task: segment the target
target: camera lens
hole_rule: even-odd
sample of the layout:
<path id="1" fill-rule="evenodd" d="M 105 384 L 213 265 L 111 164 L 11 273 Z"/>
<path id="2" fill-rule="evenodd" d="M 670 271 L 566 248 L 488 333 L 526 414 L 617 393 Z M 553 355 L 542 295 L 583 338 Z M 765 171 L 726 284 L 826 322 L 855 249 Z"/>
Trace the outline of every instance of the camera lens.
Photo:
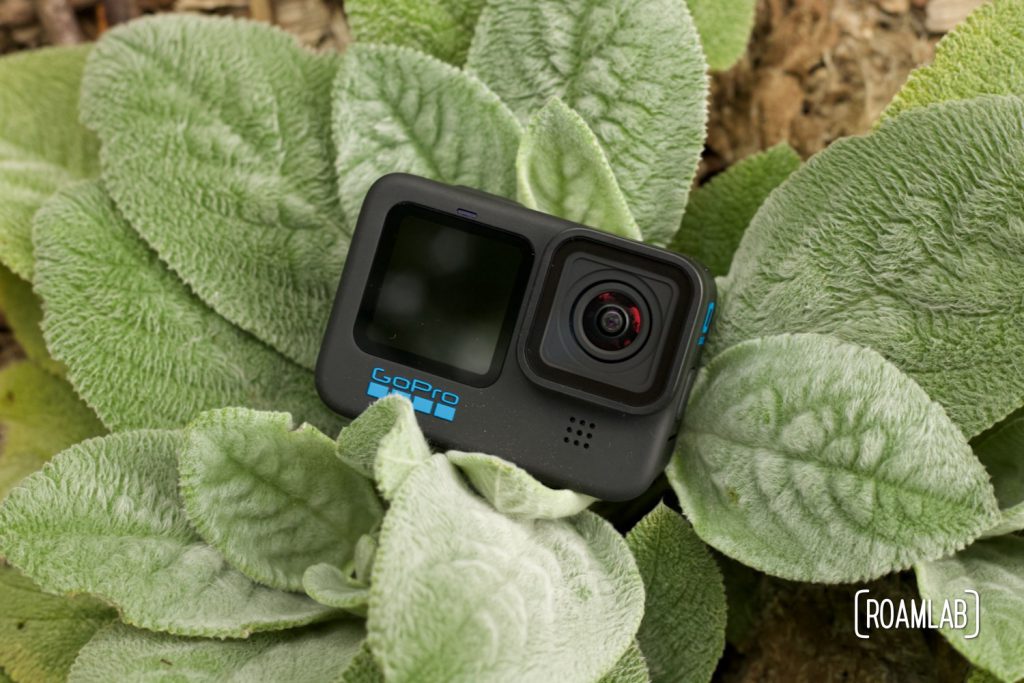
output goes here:
<path id="1" fill-rule="evenodd" d="M 598 327 L 603 334 L 610 337 L 616 337 L 622 334 L 625 330 L 627 323 L 627 314 L 620 306 L 613 304 L 609 304 L 600 309 L 597 314 Z"/>
<path id="2" fill-rule="evenodd" d="M 574 327 L 577 338 L 588 353 L 600 360 L 613 361 L 624 360 L 637 352 L 646 334 L 645 319 L 646 305 L 640 296 L 629 287 L 615 283 L 606 283 L 587 289 L 577 301 L 574 317 Z"/>

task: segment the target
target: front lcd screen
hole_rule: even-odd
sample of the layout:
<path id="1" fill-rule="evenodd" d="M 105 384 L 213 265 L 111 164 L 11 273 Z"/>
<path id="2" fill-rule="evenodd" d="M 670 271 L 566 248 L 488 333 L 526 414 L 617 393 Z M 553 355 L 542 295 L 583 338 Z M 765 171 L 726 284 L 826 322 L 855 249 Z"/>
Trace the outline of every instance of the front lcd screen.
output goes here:
<path id="1" fill-rule="evenodd" d="M 499 375 L 523 297 L 532 258 L 530 246 L 524 238 L 471 221 L 411 204 L 401 204 L 392 209 L 387 218 L 362 301 L 355 329 L 357 342 L 370 353 L 475 386 L 489 385 Z"/>

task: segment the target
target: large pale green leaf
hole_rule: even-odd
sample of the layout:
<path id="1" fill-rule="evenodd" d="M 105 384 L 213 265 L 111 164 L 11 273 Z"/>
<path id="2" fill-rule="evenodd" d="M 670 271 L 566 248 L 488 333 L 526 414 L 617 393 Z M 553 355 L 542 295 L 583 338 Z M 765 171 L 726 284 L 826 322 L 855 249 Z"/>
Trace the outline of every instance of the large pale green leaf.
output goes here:
<path id="1" fill-rule="evenodd" d="M 823 332 L 876 349 L 916 380 L 970 438 L 1024 404 L 1024 309 L 1019 285 L 1024 279 L 1024 135 L 1024 101 L 1013 97 L 991 97 L 925 107 L 893 119 L 870 136 L 838 141 L 814 157 L 771 194 L 748 228 L 733 260 L 718 320 L 709 342 L 717 351 L 744 339 L 785 332 Z"/>
<path id="2" fill-rule="evenodd" d="M 462 64 L 465 60 L 480 12 L 487 0 L 346 0 L 345 9 L 353 34 L 358 41 L 394 44 L 410 47 L 456 65 Z"/>
<path id="3" fill-rule="evenodd" d="M 683 518 L 662 503 L 630 530 L 626 540 L 636 560 L 645 585 L 645 612 L 637 637 L 653 683 L 708 683 L 725 646 L 726 599 L 722 577 L 713 557 Z"/>
<path id="4" fill-rule="evenodd" d="M 26 476 L 37 470 L 55 454 L 84 439 L 105 433 L 105 429 L 89 408 L 79 400 L 68 383 L 29 361 L 10 364 L 0 370 L 0 426 L 3 432 L 3 442 L 0 451 L 0 501 L 4 498 L 9 490 Z"/>
<path id="5" fill-rule="evenodd" d="M 365 609 L 369 598 L 369 590 L 364 586 L 354 585 L 345 574 L 338 568 L 328 564 L 311 565 L 305 572 L 302 581 L 304 591 L 316 601 L 322 604 L 347 610 L 365 613 Z"/>
<path id="6" fill-rule="evenodd" d="M 1020 0 L 991 0 L 984 3 L 938 43 L 933 62 L 912 72 L 906 83 L 883 113 L 883 117 L 891 117 L 913 108 L 944 101 L 968 99 L 987 94 L 1000 95 L 1024 95 L 1024 6 Z"/>
<path id="7" fill-rule="evenodd" d="M 171 681 L 185 683 L 335 683 L 359 650 L 364 634 L 361 622 L 352 620 L 274 633 L 256 634 L 245 640 L 219 640 L 179 637 L 137 629 L 121 624 L 102 630 L 82 651 L 71 672 L 70 683 L 94 683 L 100 681 Z"/>
<path id="8" fill-rule="evenodd" d="M 464 185 L 507 197 L 516 196 L 515 158 L 520 135 L 519 123 L 495 94 L 473 76 L 415 50 L 392 46 L 354 45 L 346 53 L 334 87 L 334 140 L 337 150 L 337 171 L 341 201 L 347 215 L 354 221 L 368 189 L 380 176 L 392 172 L 407 172 L 448 183 Z"/>
<path id="9" fill-rule="evenodd" d="M 30 284 L 17 276 L 0 264 L 0 310 L 18 343 L 24 351 L 27 357 L 41 367 L 58 376 L 64 376 L 64 366 L 51 358 L 45 344 L 40 326 L 42 315 L 41 305 Z"/>
<path id="10" fill-rule="evenodd" d="M 999 511 L 988 477 L 959 430 L 918 385 L 876 352 L 821 335 L 801 334 L 777 336 L 743 342 L 715 357 L 696 380 L 676 452 L 667 474 L 700 538 L 744 564 L 787 579 L 818 582 L 853 582 L 874 577 L 961 549 L 994 522 Z"/>
<path id="11" fill-rule="evenodd" d="M 68 594 L 91 593 L 116 606 L 126 624 L 183 635 L 245 637 L 254 632 L 288 628 L 330 618 L 335 612 L 303 596 L 258 586 L 232 567 L 190 527 L 178 499 L 176 456 L 183 442 L 180 433 L 168 431 L 124 432 L 87 441 L 67 450 L 9 494 L 0 510 L 0 553 L 48 592 Z"/>
<path id="12" fill-rule="evenodd" d="M 645 657 L 638 644 L 634 642 L 610 671 L 601 678 L 599 683 L 646 683 L 651 681 Z"/>
<path id="13" fill-rule="evenodd" d="M 95 137 L 79 124 L 78 107 L 81 74 L 90 47 L 76 46 L 41 49 L 0 58 L 0 262 L 24 279 L 31 280 L 33 276 L 31 229 L 32 216 L 51 194 L 64 184 L 97 175 L 98 169 L 98 145 Z"/>
<path id="14" fill-rule="evenodd" d="M 371 483 L 335 457 L 335 442 L 307 424 L 295 429 L 291 417 L 285 413 L 260 412 L 242 408 L 227 408 L 203 413 L 187 426 L 184 446 L 179 456 L 180 488 L 186 514 L 205 541 L 221 552 L 232 565 L 257 582 L 283 590 L 302 591 L 305 569 L 320 562 L 341 566 L 353 560 L 356 541 L 379 524 L 383 510 Z"/>
<path id="15" fill-rule="evenodd" d="M 997 425 L 976 438 L 972 443 L 973 450 L 991 475 L 996 497 L 1002 510 L 1002 518 L 996 526 L 986 532 L 985 536 L 995 536 L 1024 529 L 1024 410 L 1019 410 Z"/>
<path id="16" fill-rule="evenodd" d="M 98 185 L 91 183 L 64 190 L 47 203 L 37 215 L 34 233 L 37 267 L 36 290 L 43 300 L 45 337 L 54 357 L 66 363 L 71 383 L 107 426 L 115 430 L 145 427 L 179 427 L 203 410 L 232 405 L 285 410 L 333 435 L 341 421 L 323 405 L 316 394 L 312 373 L 294 364 L 212 312 L 167 269 L 130 228 Z"/>
<path id="17" fill-rule="evenodd" d="M 514 520 L 496 511 L 471 491 L 444 455 L 437 455 L 414 469 L 399 489 L 384 521 L 373 575 L 368 626 L 370 644 L 387 681 L 447 682 L 491 680 L 545 680 L 593 682 L 609 671 L 631 644 L 643 612 L 643 586 L 635 564 L 621 536 L 606 521 L 588 512 L 563 520 Z"/>
<path id="18" fill-rule="evenodd" d="M 20 683 L 63 683 L 80 648 L 85 645 L 99 628 L 115 619 L 116 612 L 98 600 L 84 596 L 69 598 L 43 593 L 29 580 L 10 567 L 0 564 L 0 666 Z"/>
<path id="19" fill-rule="evenodd" d="M 695 257 L 716 276 L 726 274 L 740 240 L 757 211 L 774 188 L 783 182 L 800 164 L 800 158 L 788 144 L 782 143 L 763 152 L 744 159 L 713 178 L 691 194 L 681 226 L 672 241 L 671 249 Z"/>
<path id="20" fill-rule="evenodd" d="M 756 5 L 756 0 L 686 0 L 699 34 L 711 70 L 724 70 L 733 66 L 745 52 L 754 24 Z"/>
<path id="21" fill-rule="evenodd" d="M 542 484 L 525 471 L 514 464 L 492 455 L 449 451 L 446 455 L 451 462 L 461 469 L 477 491 L 498 511 L 513 517 L 529 519 L 554 519 L 576 515 L 591 505 L 597 499 L 565 489 L 552 489 Z"/>
<path id="22" fill-rule="evenodd" d="M 518 200 L 528 207 L 629 238 L 640 240 L 642 236 L 597 139 L 584 120 L 557 97 L 551 99 L 532 119 L 520 146 L 517 158 Z"/>
<path id="23" fill-rule="evenodd" d="M 294 37 L 262 23 L 220 18 L 167 15 L 133 22 L 104 35 L 89 60 L 83 82 L 82 119 L 102 140 L 103 179 L 105 186 L 131 224 L 203 301 L 216 311 L 302 365 L 312 370 L 350 238 L 337 200 L 330 137 L 330 86 L 340 59 L 331 53 L 315 54 L 301 48 Z"/>
<path id="24" fill-rule="evenodd" d="M 482 13 L 466 67 L 480 76 L 524 122 L 552 96 L 557 96 L 582 116 L 603 146 L 634 217 L 647 241 L 664 245 L 677 230 L 704 142 L 708 87 L 701 44 L 684 0 L 491 0 Z"/>
<path id="25" fill-rule="evenodd" d="M 953 556 L 915 566 L 921 597 L 932 600 L 933 622 L 938 622 L 944 600 L 965 599 L 968 606 L 968 630 L 959 631 L 943 626 L 939 629 L 951 644 L 973 663 L 995 674 L 1008 683 L 1024 678 L 1024 536 L 1005 536 L 980 541 Z M 979 616 L 976 612 L 973 598 L 963 592 L 968 589 L 979 593 L 981 609 L 981 629 L 977 638 L 969 639 Z"/>

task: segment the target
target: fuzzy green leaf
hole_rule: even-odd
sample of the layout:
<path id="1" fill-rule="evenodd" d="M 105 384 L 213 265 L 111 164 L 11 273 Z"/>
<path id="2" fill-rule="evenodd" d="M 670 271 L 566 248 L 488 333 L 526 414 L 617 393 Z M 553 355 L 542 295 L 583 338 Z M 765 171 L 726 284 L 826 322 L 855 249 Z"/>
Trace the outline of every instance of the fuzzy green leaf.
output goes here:
<path id="1" fill-rule="evenodd" d="M 303 366 L 313 368 L 350 237 L 337 198 L 330 139 L 330 86 L 340 61 L 336 55 L 306 52 L 291 35 L 260 22 L 178 15 L 136 20 L 103 36 L 89 60 L 83 82 L 82 119 L 102 140 L 103 180 L 106 188 L 131 224 L 203 301 L 217 312 Z"/>
<path id="2" fill-rule="evenodd" d="M 14 274 L 7 267 L 0 266 L 0 309 L 17 342 L 22 348 L 29 359 L 41 367 L 58 376 L 63 376 L 65 372 L 63 365 L 51 358 L 45 344 L 40 325 L 42 318 L 41 303 L 33 291 L 30 284 Z"/>
<path id="3" fill-rule="evenodd" d="M 978 437 L 971 443 L 974 451 L 991 476 L 996 497 L 1002 510 L 1002 518 L 996 526 L 986 532 L 984 536 L 996 536 L 1024 529 L 1024 410 L 1020 410 Z"/>
<path id="4" fill-rule="evenodd" d="M 37 267 L 36 290 L 43 300 L 45 337 L 53 355 L 67 365 L 70 382 L 110 429 L 119 430 L 143 427 L 180 427 L 205 409 L 234 405 L 285 410 L 335 435 L 341 420 L 324 406 L 316 394 L 312 373 L 297 366 L 211 311 L 159 261 L 127 224 L 98 185 L 91 183 L 61 191 L 38 212 L 34 232 Z"/>
<path id="5" fill-rule="evenodd" d="M 304 591 L 316 601 L 322 604 L 351 611 L 364 612 L 369 600 L 369 590 L 364 586 L 354 586 L 342 571 L 336 567 L 328 564 L 317 564 L 311 566 L 305 571 L 302 582 Z"/>
<path id="6" fill-rule="evenodd" d="M 492 0 L 482 13 L 466 66 L 481 77 L 525 123 L 550 97 L 558 97 L 582 116 L 601 143 L 631 211 L 646 240 L 664 245 L 679 227 L 691 181 L 704 145 L 708 87 L 704 57 L 698 36 L 683 0 L 541 0 L 534 2 Z"/>
<path id="7" fill-rule="evenodd" d="M 31 227 L 33 215 L 52 193 L 67 183 L 95 176 L 98 172 L 98 145 L 95 137 L 79 124 L 78 107 L 81 74 L 90 47 L 76 46 L 41 49 L 0 58 L 0 261 L 19 276 L 30 282 L 33 278 Z"/>
<path id="8" fill-rule="evenodd" d="M 61 683 L 65 680 L 78 652 L 90 639 L 99 628 L 116 618 L 116 612 L 101 602 L 85 596 L 66 598 L 41 592 L 32 582 L 12 568 L 0 564 L 0 666 L 21 683 Z"/>
<path id="9" fill-rule="evenodd" d="M 166 431 L 125 432 L 84 442 L 65 451 L 10 493 L 0 509 L 0 553 L 48 592 L 97 595 L 117 607 L 124 622 L 139 627 L 182 635 L 245 637 L 254 632 L 288 628 L 330 618 L 335 612 L 305 597 L 259 586 L 231 567 L 213 548 L 202 542 L 190 526 L 178 498 L 176 456 L 182 445 L 181 433 Z"/>
<path id="10" fill-rule="evenodd" d="M 969 99 L 983 95 L 1024 95 L 1024 15 L 1024 7 L 1019 0 L 991 0 L 983 4 L 940 41 L 931 64 L 915 70 L 884 112 L 882 117 L 892 117 L 910 109 L 945 101 Z"/>
<path id="11" fill-rule="evenodd" d="M 347 214 L 354 219 L 372 183 L 389 172 L 406 172 L 453 184 L 460 184 L 510 198 L 516 194 L 515 158 L 521 132 L 518 122 L 496 95 L 488 90 L 479 80 L 450 65 L 410 49 L 391 46 L 355 45 L 347 51 L 334 88 L 334 140 L 337 150 L 337 170 L 341 200 Z"/>
<path id="12" fill-rule="evenodd" d="M 0 370 L 0 425 L 3 431 L 3 443 L 0 449 L 0 501 L 4 498 L 9 490 L 26 476 L 37 470 L 55 454 L 82 440 L 102 434 L 106 431 L 91 410 L 78 399 L 70 385 L 31 362 L 26 361 L 9 365 Z"/>
<path id="13" fill-rule="evenodd" d="M 648 683 L 651 679 L 644 655 L 638 644 L 634 642 L 615 665 L 613 669 L 606 674 L 600 679 L 599 683 Z"/>
<path id="14" fill-rule="evenodd" d="M 517 158 L 518 195 L 520 202 L 528 207 L 636 240 L 643 239 L 598 140 L 582 118 L 558 98 L 552 98 L 532 119 L 520 146 Z"/>
<path id="15" fill-rule="evenodd" d="M 334 623 L 274 633 L 256 634 L 245 640 L 218 640 L 180 637 L 144 631 L 119 624 L 103 630 L 83 649 L 71 672 L 70 683 L 92 683 L 98 681 L 173 681 L 181 683 L 335 683 L 359 651 L 364 635 L 362 624 L 357 621 L 340 621 Z"/>
<path id="16" fill-rule="evenodd" d="M 240 408 L 228 408 L 201 413 L 185 430 L 185 444 L 179 456 L 180 488 L 186 514 L 204 540 L 218 550 L 232 565 L 257 582 L 283 590 L 302 591 L 304 571 L 313 564 L 329 563 L 341 566 L 353 560 L 356 541 L 379 524 L 383 510 L 371 483 L 334 457 L 335 442 L 307 424 L 296 430 L 289 414 L 261 412 Z"/>
<path id="17" fill-rule="evenodd" d="M 363 645 L 355 656 L 337 683 L 385 683 L 382 673 L 365 641 Z"/>
<path id="18" fill-rule="evenodd" d="M 630 530 L 626 540 L 637 562 L 645 587 L 645 612 L 637 637 L 653 683 L 708 683 L 725 646 L 726 599 L 722 577 L 713 557 L 683 518 L 662 503 Z"/>
<path id="19" fill-rule="evenodd" d="M 1024 537 L 1012 535 L 980 541 L 951 557 L 916 565 L 918 587 L 923 598 L 932 600 L 933 612 L 932 621 L 938 623 L 943 600 L 962 599 L 967 601 L 969 630 L 951 630 L 946 625 L 939 629 L 949 642 L 970 661 L 1009 682 L 1024 678 Z M 979 617 L 975 611 L 972 597 L 964 593 L 965 588 L 978 592 L 981 605 L 981 629 L 977 638 L 967 639 Z"/>
<path id="20" fill-rule="evenodd" d="M 552 489 L 542 484 L 525 471 L 514 464 L 494 456 L 480 453 L 466 453 L 450 450 L 446 455 L 451 462 L 459 467 L 475 488 L 497 511 L 513 517 L 528 519 L 556 519 L 575 515 L 589 507 L 597 499 L 565 489 Z"/>
<path id="21" fill-rule="evenodd" d="M 734 65 L 745 52 L 754 24 L 756 5 L 756 0 L 686 0 L 688 6 L 700 36 L 710 69 L 717 71 L 725 70 Z"/>
<path id="22" fill-rule="evenodd" d="M 800 158 L 788 144 L 782 143 L 765 151 L 742 160 L 715 177 L 691 194 L 681 226 L 672 241 L 671 249 L 695 257 L 715 275 L 725 275 L 745 231 L 759 208 L 772 191 L 800 166 Z"/>
<path id="23" fill-rule="evenodd" d="M 721 312 L 709 342 L 712 353 L 745 339 L 786 332 L 824 332 L 875 349 L 916 380 L 970 438 L 1024 404 L 1024 303 L 1018 285 L 1024 278 L 1024 132 L 1024 100 L 1012 97 L 990 97 L 917 109 L 890 121 L 870 136 L 840 140 L 810 160 L 773 193 L 758 212 L 736 252 L 721 300 Z"/>
<path id="24" fill-rule="evenodd" d="M 699 536 L 725 554 L 762 571 L 788 579 L 819 582 L 851 582 L 871 578 L 961 549 L 993 523 L 999 510 L 988 477 L 959 430 L 919 386 L 876 352 L 821 335 L 801 334 L 763 338 L 740 343 L 714 358 L 695 382 L 677 450 L 667 474 Z"/>
<path id="25" fill-rule="evenodd" d="M 487 0 L 346 0 L 345 9 L 354 37 L 361 42 L 385 43 L 410 47 L 456 65 L 461 65 L 465 60 L 478 18 Z"/>
<path id="26" fill-rule="evenodd" d="M 606 521 L 588 512 L 563 520 L 514 520 L 499 513 L 470 490 L 444 455 L 435 455 L 425 464 L 415 468 L 398 491 L 383 524 L 372 583 L 368 627 L 370 645 L 388 682 L 415 681 L 420 683 L 495 680 L 547 680 L 592 682 L 608 672 L 631 644 L 643 612 L 643 586 L 635 564 L 621 536 Z"/>

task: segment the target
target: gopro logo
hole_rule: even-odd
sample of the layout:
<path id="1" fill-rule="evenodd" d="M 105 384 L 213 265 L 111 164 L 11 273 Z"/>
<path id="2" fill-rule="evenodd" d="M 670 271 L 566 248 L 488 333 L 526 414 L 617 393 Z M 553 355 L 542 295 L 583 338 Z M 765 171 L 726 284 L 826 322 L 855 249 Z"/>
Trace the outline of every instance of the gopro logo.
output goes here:
<path id="1" fill-rule="evenodd" d="M 438 388 L 423 380 L 387 375 L 382 367 L 375 367 L 371 373 L 372 379 L 368 385 L 366 394 L 374 398 L 382 398 L 390 394 L 395 394 L 403 396 L 411 401 L 415 411 L 433 416 L 446 421 L 453 421 L 456 414 L 456 407 L 460 400 L 459 396 L 451 392 Z"/>

